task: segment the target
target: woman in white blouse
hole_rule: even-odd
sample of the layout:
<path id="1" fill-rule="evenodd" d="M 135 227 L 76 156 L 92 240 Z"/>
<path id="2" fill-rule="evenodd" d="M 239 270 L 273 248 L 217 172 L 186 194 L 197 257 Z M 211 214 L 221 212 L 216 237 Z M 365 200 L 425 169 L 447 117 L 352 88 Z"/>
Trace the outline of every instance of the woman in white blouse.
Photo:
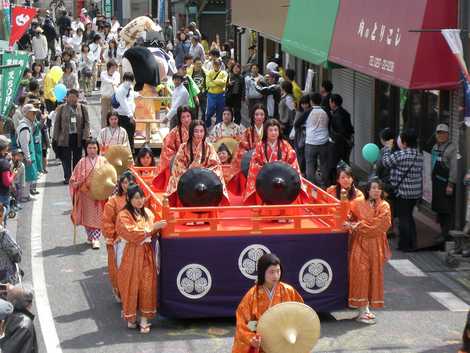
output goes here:
<path id="1" fill-rule="evenodd" d="M 98 141 L 100 146 L 100 153 L 103 154 L 108 150 L 110 146 L 117 145 L 123 145 L 127 146 L 130 150 L 128 135 L 125 129 L 119 126 L 119 121 L 118 114 L 114 112 L 108 112 L 107 115 L 107 126 L 102 129 L 98 137 Z"/>
<path id="2" fill-rule="evenodd" d="M 117 63 L 113 60 L 109 60 L 106 65 L 106 70 L 102 71 L 100 75 L 101 85 L 101 126 L 104 127 L 107 125 L 107 114 L 112 110 L 111 103 L 112 96 L 120 83 L 120 76 Z"/>

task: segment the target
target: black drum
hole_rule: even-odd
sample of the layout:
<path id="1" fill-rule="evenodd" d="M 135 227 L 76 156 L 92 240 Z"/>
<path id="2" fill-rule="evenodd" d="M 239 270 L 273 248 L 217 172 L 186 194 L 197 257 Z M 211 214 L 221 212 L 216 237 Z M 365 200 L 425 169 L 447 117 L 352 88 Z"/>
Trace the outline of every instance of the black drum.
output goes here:
<path id="1" fill-rule="evenodd" d="M 202 168 L 191 168 L 182 175 L 178 183 L 177 190 L 180 201 L 186 207 L 201 207 L 218 206 L 222 200 L 223 194 L 223 186 L 221 181 L 215 173 L 208 169 Z"/>
<path id="2" fill-rule="evenodd" d="M 241 165 L 241 169 L 243 174 L 244 174 L 246 178 L 248 175 L 251 159 L 254 152 L 254 150 L 250 150 L 246 152 L 242 158 Z"/>
<path id="3" fill-rule="evenodd" d="M 271 205 L 278 205 L 291 204 L 298 196 L 301 189 L 301 180 L 297 171 L 289 165 L 284 162 L 276 161 L 264 165 L 261 169 L 256 178 L 256 191 L 263 201 L 265 203 Z"/>

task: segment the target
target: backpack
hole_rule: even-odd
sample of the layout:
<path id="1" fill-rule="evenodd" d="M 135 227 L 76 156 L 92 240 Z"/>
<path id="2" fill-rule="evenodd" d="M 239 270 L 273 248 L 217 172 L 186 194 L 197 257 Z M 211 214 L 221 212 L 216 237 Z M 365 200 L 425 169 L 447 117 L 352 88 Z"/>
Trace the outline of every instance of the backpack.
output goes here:
<path id="1" fill-rule="evenodd" d="M 116 95 L 114 92 L 111 98 L 111 105 L 113 109 L 118 109 L 120 106 L 120 104 L 116 97 Z"/>

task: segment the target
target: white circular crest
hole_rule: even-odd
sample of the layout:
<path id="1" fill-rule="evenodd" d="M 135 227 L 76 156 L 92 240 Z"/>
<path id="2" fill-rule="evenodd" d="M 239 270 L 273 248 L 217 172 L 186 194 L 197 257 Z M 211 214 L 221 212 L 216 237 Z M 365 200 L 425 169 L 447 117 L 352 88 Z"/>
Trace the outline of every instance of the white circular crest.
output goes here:
<path id="1" fill-rule="evenodd" d="M 212 283 L 211 275 L 207 268 L 202 265 L 198 264 L 188 264 L 181 269 L 178 274 L 177 279 L 177 286 L 181 294 L 186 297 L 190 299 L 199 299 L 203 297 L 210 291 Z"/>
<path id="2" fill-rule="evenodd" d="M 316 294 L 320 293 L 324 291 L 328 288 L 332 281 L 333 277 L 333 273 L 331 268 L 329 264 L 325 261 L 321 259 L 312 259 L 304 264 L 301 269 L 299 273 L 299 282 L 302 288 L 307 292 L 312 294 Z"/>
<path id="3" fill-rule="evenodd" d="M 239 257 L 238 262 L 239 270 L 246 278 L 254 280 L 257 278 L 257 263 L 259 259 L 264 255 L 271 252 L 266 246 L 259 244 L 251 244 L 242 250 Z"/>
<path id="4" fill-rule="evenodd" d="M 15 20 L 16 20 L 16 24 L 19 26 L 23 26 L 27 24 L 27 23 L 30 19 L 30 16 L 26 14 L 21 14 L 17 16 Z"/>

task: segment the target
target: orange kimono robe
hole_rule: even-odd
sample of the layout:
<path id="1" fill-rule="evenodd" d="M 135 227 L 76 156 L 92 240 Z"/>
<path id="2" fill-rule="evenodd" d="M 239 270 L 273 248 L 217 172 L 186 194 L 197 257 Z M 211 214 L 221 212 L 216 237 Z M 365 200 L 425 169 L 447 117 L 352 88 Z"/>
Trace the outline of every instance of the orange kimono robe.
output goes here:
<path id="1" fill-rule="evenodd" d="M 95 168 L 99 168 L 107 163 L 105 158 L 101 156 L 98 156 L 94 159 L 84 157 L 80 160 L 74 169 L 70 181 L 70 186 L 69 188 L 73 202 L 72 216 L 72 220 L 75 225 L 82 225 L 87 228 L 97 229 L 101 229 L 104 202 L 95 200 L 91 197 L 89 189 L 91 182 L 91 176 Z M 71 186 L 76 182 L 80 183 L 78 187 Z"/>
<path id="2" fill-rule="evenodd" d="M 236 329 L 232 351 L 232 353 L 248 353 L 251 346 L 249 341 L 257 334 L 249 329 L 248 324 L 251 321 L 259 321 L 260 317 L 271 307 L 277 304 L 284 302 L 294 301 L 303 303 L 304 301 L 298 292 L 291 286 L 283 282 L 279 282 L 276 287 L 272 302 L 270 299 L 264 287 L 256 285 L 249 289 L 240 303 L 236 311 Z M 261 349 L 260 353 L 264 352 Z"/>
<path id="3" fill-rule="evenodd" d="M 118 237 L 116 231 L 116 221 L 118 213 L 123 209 L 126 203 L 126 196 L 113 195 L 109 198 L 104 207 L 102 219 L 102 232 L 106 240 L 106 244 L 108 256 L 108 273 L 113 290 L 117 295 L 118 291 L 116 273 L 117 273 L 116 256 L 114 245 Z"/>
<path id="4" fill-rule="evenodd" d="M 180 202 L 176 192 L 180 177 L 190 168 L 206 168 L 214 172 L 218 176 L 222 183 L 223 187 L 223 198 L 220 205 L 228 205 L 229 201 L 228 194 L 226 189 L 222 167 L 219 159 L 214 147 L 209 142 L 203 142 L 205 145 L 205 159 L 202 161 L 202 143 L 196 147 L 193 146 L 193 152 L 194 160 L 190 163 L 190 155 L 188 143 L 183 143 L 180 147 L 175 157 L 171 175 L 166 192 L 169 196 L 170 207 L 180 206 Z"/>
<path id="5" fill-rule="evenodd" d="M 154 215 L 150 210 L 144 209 L 148 216 L 148 221 L 143 217 L 139 217 L 135 220 L 128 210 L 123 210 L 118 214 L 116 224 L 116 232 L 119 236 L 125 245 L 122 256 L 121 262 L 117 271 L 117 283 L 122 303 L 122 314 L 125 320 L 132 322 L 136 321 L 137 310 L 141 316 L 151 319 L 156 316 L 157 294 L 157 280 L 156 263 L 153 249 L 150 243 L 142 243 L 148 237 L 153 227 L 154 221 Z"/>
<path id="6" fill-rule="evenodd" d="M 246 178 L 241 169 L 241 164 L 243 157 L 245 153 L 255 148 L 258 142 L 260 142 L 262 138 L 262 130 L 260 135 L 258 134 L 255 128 L 251 127 L 246 129 L 243 133 L 240 138 L 241 139 L 236 153 L 233 157 L 230 172 L 227 172 L 227 176 L 228 182 L 227 187 L 230 192 L 236 195 L 243 195 L 246 185 Z"/>
<path id="7" fill-rule="evenodd" d="M 267 148 L 267 154 L 268 158 L 266 158 L 264 143 L 261 142 L 257 144 L 251 160 L 245 192 L 243 199 L 244 204 L 250 205 L 257 204 L 262 204 L 262 201 L 256 193 L 256 178 L 259 172 L 264 165 L 270 162 L 278 161 L 277 145 L 276 143 L 274 150 L 268 143 Z M 296 152 L 287 141 L 282 140 L 280 146 L 282 154 L 281 160 L 295 169 L 300 176 L 301 174 L 297 159 Z M 297 199 L 294 203 L 303 203 L 308 202 L 309 199 L 307 187 L 302 181 L 301 191 Z"/>
<path id="8" fill-rule="evenodd" d="M 357 188 L 356 189 L 356 197 L 352 200 L 348 200 L 348 205 L 349 203 L 348 210 L 348 215 L 346 219 L 349 220 L 351 219 L 351 205 L 352 201 L 360 199 L 364 200 L 364 196 L 362 192 Z M 332 185 L 326 189 L 326 192 L 332 196 L 336 198 L 337 198 L 336 189 L 336 184 L 334 185 Z"/>
<path id="9" fill-rule="evenodd" d="M 352 232 L 350 244 L 349 269 L 349 306 L 354 308 L 363 307 L 367 305 L 373 308 L 382 308 L 384 305 L 384 264 L 390 258 L 391 254 L 387 239 L 386 233 L 391 225 L 391 214 L 389 204 L 383 200 L 378 201 L 374 208 L 369 201 L 363 199 L 356 199 L 351 204 L 351 211 L 354 218 L 358 221 L 358 225 Z"/>
<path id="10" fill-rule="evenodd" d="M 181 137 L 180 139 L 179 128 L 175 126 L 165 137 L 163 141 L 163 146 L 161 150 L 160 158 L 155 177 L 153 181 L 154 190 L 162 192 L 166 190 L 170 177 L 171 172 L 170 167 L 171 160 L 177 153 L 179 148 L 182 143 L 187 142 L 189 135 L 188 131 L 185 127 L 181 127 Z"/>

